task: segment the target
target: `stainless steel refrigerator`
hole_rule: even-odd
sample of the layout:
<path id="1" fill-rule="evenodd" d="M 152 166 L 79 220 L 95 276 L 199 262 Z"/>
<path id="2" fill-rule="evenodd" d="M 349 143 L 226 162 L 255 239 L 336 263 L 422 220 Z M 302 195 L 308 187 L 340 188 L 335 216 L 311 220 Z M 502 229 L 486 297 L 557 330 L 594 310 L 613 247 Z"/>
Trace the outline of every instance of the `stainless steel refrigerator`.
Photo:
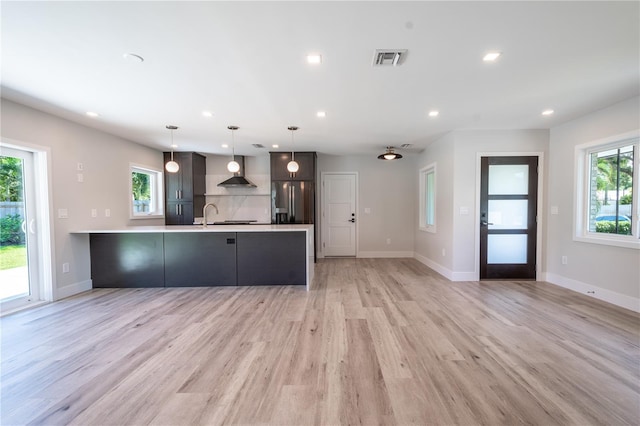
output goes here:
<path id="1" fill-rule="evenodd" d="M 313 181 L 273 181 L 271 184 L 271 201 L 272 223 L 285 224 L 285 223 L 314 224 L 315 208 L 315 190 Z"/>

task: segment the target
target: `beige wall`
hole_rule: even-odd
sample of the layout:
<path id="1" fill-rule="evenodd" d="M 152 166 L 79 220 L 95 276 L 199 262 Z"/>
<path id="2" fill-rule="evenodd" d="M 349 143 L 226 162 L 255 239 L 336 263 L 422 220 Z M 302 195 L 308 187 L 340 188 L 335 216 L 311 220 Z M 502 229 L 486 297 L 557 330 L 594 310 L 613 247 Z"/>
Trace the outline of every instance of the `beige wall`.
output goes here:
<path id="1" fill-rule="evenodd" d="M 383 257 L 412 256 L 414 249 L 414 231 L 417 222 L 416 215 L 417 179 L 415 171 L 415 160 L 410 154 L 397 161 L 382 161 L 373 156 L 334 156 L 319 153 L 317 161 L 318 183 L 319 181 L 317 199 L 319 208 L 321 201 L 321 174 L 329 172 L 358 172 L 357 227 L 358 257 Z M 321 238 L 322 230 L 320 225 L 316 233 L 320 241 L 319 250 L 322 244 Z M 369 214 L 364 213 L 365 208 L 371 209 Z M 387 238 L 391 238 L 391 244 L 387 244 Z"/>
<path id="2" fill-rule="evenodd" d="M 542 153 L 544 158 L 548 145 L 548 130 L 457 130 L 449 133 L 427 147 L 420 157 L 417 169 L 433 162 L 437 162 L 437 210 L 436 214 L 437 232 L 432 234 L 415 229 L 416 241 L 416 257 L 451 280 L 473 280 L 478 278 L 479 274 L 477 265 L 479 256 L 478 235 L 479 214 L 477 210 L 477 197 L 479 185 L 478 160 L 480 155 L 493 155 L 531 153 Z M 544 247 L 544 237 L 539 243 Z M 466 210 L 468 214 L 462 214 L 461 209 Z M 540 201 L 544 203 L 544 194 Z M 444 248 L 445 256 L 441 255 Z"/>
<path id="3" fill-rule="evenodd" d="M 152 225 L 163 224 L 164 220 L 129 220 L 129 166 L 131 162 L 141 165 L 162 169 L 163 165 L 162 154 L 155 150 L 24 106 L 2 98 L 2 117 L 1 136 L 3 141 L 39 145 L 50 149 L 51 202 L 52 210 L 54 263 L 53 268 L 54 297 L 63 297 L 86 289 L 90 282 L 90 260 L 87 236 L 73 236 L 68 232 L 81 229 L 116 228 L 131 225 Z M 83 163 L 83 183 L 77 181 L 77 163 Z M 58 209 L 68 209 L 68 219 L 57 219 Z M 62 263 L 70 263 L 70 273 L 62 273 Z M 91 209 L 98 209 L 98 218 L 91 218 Z M 105 217 L 105 209 L 110 209 L 111 217 Z"/>
<path id="4" fill-rule="evenodd" d="M 548 229 L 548 241 L 546 254 L 547 266 L 547 280 L 582 292 L 595 291 L 592 295 L 614 302 L 626 300 L 630 307 L 640 308 L 640 250 L 574 241 L 573 237 L 574 221 L 574 207 L 575 147 L 585 143 L 640 129 L 640 98 L 635 97 L 551 129 L 550 138 L 549 173 L 549 206 L 558 206 L 558 215 L 550 215 L 547 209 Z M 569 262 L 565 265 L 561 264 L 561 256 L 567 256 Z M 634 190 L 636 197 L 638 192 Z"/>
<path id="5" fill-rule="evenodd" d="M 453 133 L 449 133 L 436 141 L 430 144 L 417 161 L 417 168 L 412 179 L 418 182 L 420 169 L 431 164 L 436 164 L 436 229 L 434 233 L 418 230 L 418 205 L 416 202 L 416 222 L 413 227 L 415 234 L 415 249 L 416 257 L 421 261 L 444 275 L 453 270 L 453 242 L 454 216 L 453 212 L 454 198 L 454 154 L 455 142 Z"/>

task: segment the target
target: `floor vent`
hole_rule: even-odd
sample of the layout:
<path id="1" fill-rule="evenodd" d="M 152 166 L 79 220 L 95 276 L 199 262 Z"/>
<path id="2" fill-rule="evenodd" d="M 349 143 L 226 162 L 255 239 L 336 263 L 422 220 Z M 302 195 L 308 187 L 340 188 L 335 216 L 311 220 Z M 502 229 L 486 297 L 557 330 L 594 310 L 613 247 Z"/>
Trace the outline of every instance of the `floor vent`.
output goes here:
<path id="1" fill-rule="evenodd" d="M 397 66 L 402 64 L 407 54 L 407 49 L 397 49 L 393 50 L 389 49 L 378 49 L 374 51 L 373 66 Z"/>

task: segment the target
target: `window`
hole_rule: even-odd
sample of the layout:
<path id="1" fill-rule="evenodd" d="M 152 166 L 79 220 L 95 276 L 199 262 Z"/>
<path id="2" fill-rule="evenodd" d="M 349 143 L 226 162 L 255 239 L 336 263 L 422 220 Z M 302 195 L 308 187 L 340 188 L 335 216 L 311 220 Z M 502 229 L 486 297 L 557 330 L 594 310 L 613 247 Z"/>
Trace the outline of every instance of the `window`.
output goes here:
<path id="1" fill-rule="evenodd" d="M 130 185 L 131 214 L 130 215 L 132 219 L 143 219 L 159 217 L 163 217 L 163 172 L 142 166 L 131 165 L 130 170 L 131 174 Z"/>
<path id="2" fill-rule="evenodd" d="M 638 212 L 639 198 L 637 194 L 639 186 L 638 155 L 640 151 L 640 139 L 636 137 L 618 137 L 578 147 L 579 191 L 576 195 L 580 198 L 577 204 L 576 239 L 589 242 L 640 248 L 638 221 Z"/>
<path id="3" fill-rule="evenodd" d="M 434 163 L 425 167 L 420 170 L 420 182 L 419 186 L 420 190 L 419 199 L 420 199 L 419 224 L 419 229 L 425 231 L 432 232 L 436 232 L 436 164 Z"/>

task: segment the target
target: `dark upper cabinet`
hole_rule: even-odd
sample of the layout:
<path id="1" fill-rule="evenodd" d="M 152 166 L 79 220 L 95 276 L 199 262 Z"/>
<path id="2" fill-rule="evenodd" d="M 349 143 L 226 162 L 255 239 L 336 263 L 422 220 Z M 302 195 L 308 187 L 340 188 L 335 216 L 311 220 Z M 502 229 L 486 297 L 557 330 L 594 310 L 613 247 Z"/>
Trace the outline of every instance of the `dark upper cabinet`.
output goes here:
<path id="1" fill-rule="evenodd" d="M 316 173 L 316 152 L 295 152 L 295 160 L 299 165 L 299 171 L 295 173 L 290 173 L 287 169 L 287 165 L 291 160 L 291 152 L 271 152 L 271 162 L 270 166 L 271 170 L 271 181 L 314 181 Z"/>
<path id="2" fill-rule="evenodd" d="M 165 221 L 166 225 L 192 224 L 197 213 L 203 209 L 205 202 L 205 192 L 206 158 L 199 154 L 192 152 L 174 152 L 173 157 L 180 167 L 177 173 L 169 173 L 165 171 Z M 168 162 L 171 157 L 171 152 L 164 152 L 164 163 Z"/>

